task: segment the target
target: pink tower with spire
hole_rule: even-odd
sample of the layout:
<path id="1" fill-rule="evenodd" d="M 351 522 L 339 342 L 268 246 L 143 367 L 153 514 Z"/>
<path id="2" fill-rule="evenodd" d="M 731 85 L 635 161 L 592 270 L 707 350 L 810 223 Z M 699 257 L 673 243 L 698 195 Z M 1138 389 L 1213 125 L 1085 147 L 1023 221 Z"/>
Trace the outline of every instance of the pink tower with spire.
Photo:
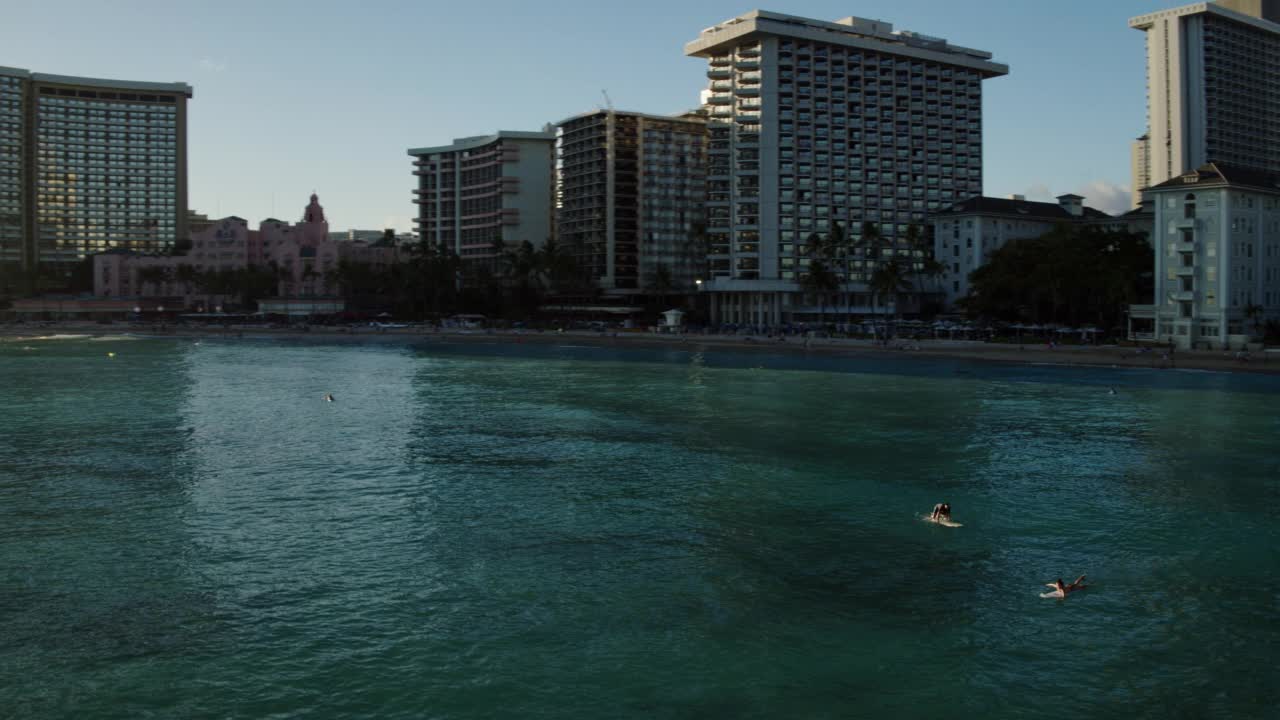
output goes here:
<path id="1" fill-rule="evenodd" d="M 310 201 L 304 210 L 302 220 L 295 228 L 300 233 L 299 242 L 314 246 L 324 242 L 328 237 L 329 226 L 325 218 L 323 207 L 318 203 L 318 195 L 313 192 L 310 197 Z"/>

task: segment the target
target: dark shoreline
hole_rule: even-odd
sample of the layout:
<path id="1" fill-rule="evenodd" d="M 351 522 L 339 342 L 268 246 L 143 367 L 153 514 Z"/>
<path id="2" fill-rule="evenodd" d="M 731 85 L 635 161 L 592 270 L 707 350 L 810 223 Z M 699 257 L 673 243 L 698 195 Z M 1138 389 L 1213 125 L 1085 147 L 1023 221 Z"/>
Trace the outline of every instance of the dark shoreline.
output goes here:
<path id="1" fill-rule="evenodd" d="M 505 344 L 574 345 L 619 349 L 661 349 L 700 352 L 719 350 L 832 357 L 971 360 L 1016 365 L 1046 365 L 1156 370 L 1169 365 L 1157 351 L 1136 356 L 1134 349 L 1111 346 L 1061 346 L 1050 350 L 1045 344 L 1018 346 L 975 342 L 932 340 L 895 342 L 888 349 L 866 340 L 816 339 L 788 338 L 784 341 L 736 336 L 704 335 L 658 335 L 623 331 L 604 333 L 581 331 L 564 332 L 456 330 L 438 332 L 409 329 L 378 330 L 361 328 L 356 331 L 316 328 L 311 331 L 249 328 L 219 329 L 178 328 L 159 333 L 148 328 L 106 326 L 93 324 L 68 324 L 49 327 L 0 327 L 0 342 L 13 338 L 84 334 L 94 336 L 130 335 L 140 337 L 235 340 L 239 339 L 338 344 L 403 344 L 426 347 L 438 342 L 501 345 Z M 1250 362 L 1242 362 L 1229 355 L 1208 351 L 1177 351 L 1172 358 L 1173 368 L 1256 374 L 1280 374 L 1280 362 L 1267 363 L 1266 353 L 1256 353 Z"/>

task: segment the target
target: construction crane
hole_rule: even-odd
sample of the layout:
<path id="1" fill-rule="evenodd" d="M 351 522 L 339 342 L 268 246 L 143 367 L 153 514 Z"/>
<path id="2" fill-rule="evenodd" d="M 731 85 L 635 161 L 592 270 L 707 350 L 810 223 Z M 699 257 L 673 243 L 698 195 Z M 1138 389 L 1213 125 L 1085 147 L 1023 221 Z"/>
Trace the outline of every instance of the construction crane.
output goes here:
<path id="1" fill-rule="evenodd" d="M 614 112 L 614 107 L 610 97 L 606 89 L 602 89 L 602 94 L 605 100 L 607 108 L 610 113 Z"/>

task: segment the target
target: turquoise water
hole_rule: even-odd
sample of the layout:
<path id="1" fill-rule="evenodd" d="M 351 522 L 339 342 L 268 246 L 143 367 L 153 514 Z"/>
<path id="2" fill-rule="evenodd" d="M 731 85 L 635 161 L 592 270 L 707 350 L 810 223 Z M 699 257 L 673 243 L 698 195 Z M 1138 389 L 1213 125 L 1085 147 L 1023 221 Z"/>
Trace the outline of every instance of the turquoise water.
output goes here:
<path id="1" fill-rule="evenodd" d="M 1280 507 L 1280 378 L 1165 371 L 1017 367 L 937 361 L 807 359 L 800 356 L 519 346 L 341 346 L 123 339 L 0 341 L 0 714 L 7 717 L 798 718 L 893 717 L 1277 717 L 1280 706 L 1280 579 L 1275 508 Z M 1087 573 L 1093 587 L 1064 601 L 1040 599 L 1043 583 Z M 944 499 L 963 528 L 938 528 L 917 519 Z"/>

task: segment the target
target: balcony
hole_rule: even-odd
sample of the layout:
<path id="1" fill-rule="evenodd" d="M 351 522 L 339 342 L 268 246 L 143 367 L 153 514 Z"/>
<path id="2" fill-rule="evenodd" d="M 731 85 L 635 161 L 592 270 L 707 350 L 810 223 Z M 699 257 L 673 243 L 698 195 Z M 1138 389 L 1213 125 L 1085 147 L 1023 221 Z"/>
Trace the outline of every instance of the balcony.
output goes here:
<path id="1" fill-rule="evenodd" d="M 1196 294 L 1194 291 L 1184 290 L 1173 291 L 1170 295 L 1175 302 L 1195 302 L 1196 298 Z"/>
<path id="2" fill-rule="evenodd" d="M 1176 229 L 1183 230 L 1196 230 L 1196 218 L 1181 218 L 1175 220 L 1174 224 Z"/>
<path id="3" fill-rule="evenodd" d="M 723 56 L 715 56 L 710 59 L 710 65 L 714 67 L 726 67 L 732 64 L 732 58 L 728 54 Z"/>
<path id="4" fill-rule="evenodd" d="M 707 76 L 712 79 L 718 79 L 722 80 L 731 78 L 733 75 L 733 71 L 728 68 L 718 68 L 712 67 L 707 71 Z"/>
<path id="5" fill-rule="evenodd" d="M 1193 266 L 1179 266 L 1176 270 L 1176 275 L 1179 277 L 1194 277 L 1197 269 Z"/>
<path id="6" fill-rule="evenodd" d="M 759 96 L 761 90 L 757 84 L 752 86 L 740 86 L 735 89 L 736 94 L 740 96 L 755 97 Z"/>
<path id="7" fill-rule="evenodd" d="M 730 105 L 733 101 L 733 96 L 730 94 L 713 94 L 708 99 L 708 103 L 714 105 Z"/>
<path id="8" fill-rule="evenodd" d="M 760 67 L 760 63 L 758 58 L 740 58 L 735 62 L 735 67 L 739 70 L 758 70 Z"/>

